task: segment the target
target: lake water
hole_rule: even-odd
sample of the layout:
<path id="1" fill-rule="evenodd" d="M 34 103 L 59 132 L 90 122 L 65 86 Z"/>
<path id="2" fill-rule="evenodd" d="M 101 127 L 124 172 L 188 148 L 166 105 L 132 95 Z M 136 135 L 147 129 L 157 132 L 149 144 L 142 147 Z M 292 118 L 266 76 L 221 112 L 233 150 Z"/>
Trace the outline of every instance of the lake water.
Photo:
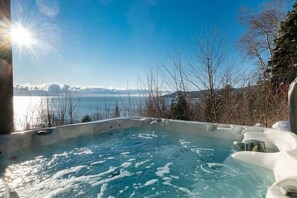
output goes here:
<path id="1" fill-rule="evenodd" d="M 106 118 L 111 117 L 115 110 L 116 104 L 118 104 L 121 116 L 130 116 L 137 115 L 137 110 L 144 101 L 145 97 L 141 96 L 115 95 L 97 95 L 95 96 L 72 96 L 70 100 L 69 97 L 66 101 L 64 97 L 58 97 L 32 96 L 14 96 L 14 118 L 15 126 L 16 130 L 22 130 L 28 128 L 28 124 L 31 126 L 35 124 L 42 114 L 43 113 L 50 109 L 54 112 L 63 111 L 63 108 L 66 112 L 66 118 L 69 111 L 69 105 L 72 104 L 74 112 L 73 111 L 74 118 L 76 122 L 80 122 L 84 115 L 89 115 L 93 119 L 102 119 Z"/>

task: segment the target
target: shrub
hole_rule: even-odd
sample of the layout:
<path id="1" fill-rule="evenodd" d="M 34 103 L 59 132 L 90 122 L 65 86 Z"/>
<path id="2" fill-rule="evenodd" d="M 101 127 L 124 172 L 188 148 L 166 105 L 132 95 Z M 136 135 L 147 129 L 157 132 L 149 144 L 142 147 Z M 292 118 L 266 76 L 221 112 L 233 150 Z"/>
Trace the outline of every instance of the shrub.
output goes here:
<path id="1" fill-rule="evenodd" d="M 83 122 L 90 122 L 91 121 L 91 117 L 88 115 L 84 115 L 82 119 L 80 120 Z"/>

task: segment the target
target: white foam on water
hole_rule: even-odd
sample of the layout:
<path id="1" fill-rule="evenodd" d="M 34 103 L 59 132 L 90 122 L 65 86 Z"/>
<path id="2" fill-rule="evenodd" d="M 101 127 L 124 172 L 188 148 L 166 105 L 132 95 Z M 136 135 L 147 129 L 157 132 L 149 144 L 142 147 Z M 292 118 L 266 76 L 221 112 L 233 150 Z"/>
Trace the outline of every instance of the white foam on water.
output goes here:
<path id="1" fill-rule="evenodd" d="M 150 162 L 150 160 L 148 159 L 140 162 L 138 162 L 135 164 L 135 168 L 137 168 L 142 165 L 148 162 Z"/>
<path id="2" fill-rule="evenodd" d="M 175 179 L 179 179 L 181 177 L 177 176 L 171 175 L 169 176 Z"/>
<path id="3" fill-rule="evenodd" d="M 232 177 L 238 174 L 236 170 L 235 170 L 231 167 L 224 164 L 218 163 L 207 163 L 209 167 L 215 171 L 216 172 L 218 172 L 226 174 L 231 176 Z M 216 169 L 215 169 L 213 168 L 218 168 Z M 221 169 L 217 169 L 219 168 Z"/>
<path id="4" fill-rule="evenodd" d="M 127 155 L 131 153 L 129 152 L 125 152 L 121 153 L 121 155 Z"/>
<path id="5" fill-rule="evenodd" d="M 202 154 L 205 156 L 209 156 L 214 154 L 212 153 L 214 150 L 215 149 L 205 148 L 191 148 L 190 150 L 195 153 L 199 155 L 203 155 Z"/>
<path id="6" fill-rule="evenodd" d="M 119 175 L 117 175 L 113 177 L 104 179 L 99 181 L 92 184 L 92 186 L 95 186 L 100 185 L 104 183 L 108 183 L 115 180 L 125 177 L 129 176 L 133 176 L 132 175 L 130 172 L 123 170 L 121 170 Z"/>
<path id="7" fill-rule="evenodd" d="M 106 162 L 106 160 L 100 160 L 102 161 L 93 162 L 89 165 L 91 165 L 104 164 L 102 163 Z"/>
<path id="8" fill-rule="evenodd" d="M 121 194 L 128 189 L 130 188 L 127 186 L 126 185 L 124 189 L 119 191 L 119 194 Z"/>
<path id="9" fill-rule="evenodd" d="M 159 179 L 154 179 L 147 181 L 144 185 L 144 186 L 148 186 L 153 184 L 159 181 L 157 180 Z"/>
<path id="10" fill-rule="evenodd" d="M 138 136 L 140 138 L 150 140 L 154 138 L 157 138 L 159 136 L 153 133 L 149 134 L 150 133 L 139 133 Z"/>
<path id="11" fill-rule="evenodd" d="M 157 170 L 156 175 L 160 177 L 164 177 L 164 174 L 166 174 L 170 173 L 170 168 L 168 167 L 174 163 L 168 163 L 163 167 L 161 167 L 157 168 L 158 172 Z"/>
<path id="12" fill-rule="evenodd" d="M 119 167 L 114 167 L 113 166 L 109 167 L 109 169 L 107 171 L 100 173 L 94 176 L 101 177 L 107 174 L 111 173 L 117 169 Z"/>
<path id="13" fill-rule="evenodd" d="M 70 154 L 66 152 L 64 152 L 60 154 L 54 154 L 53 157 L 61 157 L 68 156 Z"/>
<path id="14" fill-rule="evenodd" d="M 172 178 L 170 177 L 163 177 L 162 179 L 165 181 L 172 181 Z"/>
<path id="15" fill-rule="evenodd" d="M 102 184 L 100 191 L 100 192 L 97 196 L 97 198 L 102 198 L 104 194 L 105 190 L 106 191 L 108 185 L 109 184 L 106 183 Z"/>
<path id="16" fill-rule="evenodd" d="M 131 198 L 135 196 L 135 192 L 134 192 L 128 197 Z"/>
<path id="17" fill-rule="evenodd" d="M 111 157 L 113 156 L 105 158 L 109 160 L 115 159 L 115 157 Z"/>
<path id="18" fill-rule="evenodd" d="M 130 166 L 131 166 L 132 162 L 123 162 L 125 163 L 121 164 L 122 167 L 127 168 Z"/>
<path id="19" fill-rule="evenodd" d="M 0 180 L 0 197 L 3 198 L 7 198 L 8 193 L 9 195 L 9 191 L 8 187 L 5 182 L 1 179 Z"/>
<path id="20" fill-rule="evenodd" d="M 48 194 L 44 197 L 59 197 L 59 195 L 61 195 L 68 191 L 72 191 L 71 190 L 73 187 L 69 185 L 65 185 L 62 189 L 61 187 L 51 190 L 53 191 L 48 192 Z"/>
<path id="21" fill-rule="evenodd" d="M 179 190 L 189 195 L 189 197 L 191 197 L 195 198 L 195 196 L 189 189 L 182 187 L 178 187 L 178 191 Z"/>
<path id="22" fill-rule="evenodd" d="M 128 160 L 128 162 L 132 162 L 136 160 L 135 158 L 132 158 Z"/>
<path id="23" fill-rule="evenodd" d="M 56 157 L 54 157 L 51 159 L 52 160 L 48 162 L 47 165 L 48 166 L 50 166 L 55 165 L 55 161 L 59 158 Z"/>
<path id="24" fill-rule="evenodd" d="M 56 173 L 52 176 L 52 179 L 56 179 L 60 178 L 69 174 L 78 172 L 85 168 L 87 168 L 87 166 L 75 166 L 77 167 L 72 167 L 68 169 L 63 170 Z"/>
<path id="25" fill-rule="evenodd" d="M 92 176 L 86 176 L 74 177 L 74 176 L 63 179 L 64 178 L 55 177 L 51 177 L 42 181 L 43 182 L 37 183 L 29 188 L 25 186 L 20 186 L 16 189 L 15 189 L 17 193 L 20 197 L 36 197 L 34 198 L 41 197 L 57 197 L 61 196 L 67 192 L 79 191 L 80 189 L 79 185 L 82 183 L 91 183 L 93 179 L 98 179 L 98 175 Z"/>
<path id="26" fill-rule="evenodd" d="M 212 168 L 216 166 L 222 167 L 225 165 L 218 163 L 205 163 L 210 167 L 208 168 Z"/>
<path id="27" fill-rule="evenodd" d="M 78 148 L 74 149 L 72 153 L 75 155 L 84 155 L 84 154 L 88 155 L 93 154 L 93 151 L 91 149 L 84 147 L 82 148 Z"/>
<path id="28" fill-rule="evenodd" d="M 143 173 L 144 172 L 140 171 L 138 171 L 134 174 L 139 175 Z"/>
<path id="29" fill-rule="evenodd" d="M 205 166 L 210 167 L 206 164 L 201 164 L 200 167 L 201 170 L 206 173 L 210 173 L 210 174 L 214 171 L 211 171 L 206 168 L 203 167 Z"/>
<path id="30" fill-rule="evenodd" d="M 200 167 L 201 170 L 206 173 L 212 174 L 214 173 L 224 175 L 230 175 L 228 176 L 232 177 L 238 174 L 237 171 L 228 166 L 224 165 L 226 164 L 216 163 L 203 163 L 205 164 L 201 164 Z"/>
<path id="31" fill-rule="evenodd" d="M 189 189 L 182 187 L 171 184 L 171 181 L 167 181 L 162 183 L 165 185 L 168 185 L 173 187 L 177 189 L 182 192 L 186 193 L 188 196 L 188 197 L 195 198 L 194 192 L 193 194 Z"/>
<path id="32" fill-rule="evenodd" d="M 186 141 L 182 139 L 180 139 L 179 142 L 182 146 L 182 147 L 187 148 L 188 147 L 187 144 L 191 144 L 191 142 Z"/>

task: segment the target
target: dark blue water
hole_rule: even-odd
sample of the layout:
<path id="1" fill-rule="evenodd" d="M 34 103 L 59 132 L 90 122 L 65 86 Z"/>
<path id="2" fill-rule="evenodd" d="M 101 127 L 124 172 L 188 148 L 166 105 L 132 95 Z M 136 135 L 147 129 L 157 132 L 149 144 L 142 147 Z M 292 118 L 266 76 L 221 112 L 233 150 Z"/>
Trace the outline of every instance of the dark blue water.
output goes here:
<path id="1" fill-rule="evenodd" d="M 157 131 L 146 129 L 133 128 L 119 131 L 112 131 L 105 134 L 86 137 L 62 142 L 51 146 L 35 149 L 30 149 L 7 156 L 1 156 L 0 174 L 21 197 L 147 197 L 265 197 L 266 190 L 273 182 L 273 174 L 268 170 L 253 166 L 243 167 L 227 157 L 234 152 L 231 141 L 219 139 L 196 136 L 192 134 Z"/>

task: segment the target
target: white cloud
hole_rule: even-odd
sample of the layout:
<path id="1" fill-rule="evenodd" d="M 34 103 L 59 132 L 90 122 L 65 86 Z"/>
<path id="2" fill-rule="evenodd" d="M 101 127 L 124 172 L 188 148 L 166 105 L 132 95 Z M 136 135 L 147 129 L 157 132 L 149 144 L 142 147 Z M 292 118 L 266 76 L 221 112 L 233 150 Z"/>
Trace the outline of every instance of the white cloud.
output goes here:
<path id="1" fill-rule="evenodd" d="M 48 84 L 39 84 L 35 85 L 29 84 L 15 84 L 14 87 L 14 95 L 33 95 L 35 96 L 54 95 L 58 93 L 61 93 L 69 91 L 70 92 L 79 94 L 83 95 L 87 94 L 91 95 L 94 94 L 130 94 L 132 95 L 139 94 L 147 92 L 146 90 L 136 89 L 126 89 L 118 88 L 120 89 L 114 88 L 107 88 L 96 86 L 79 86 L 64 84 L 50 83 L 46 83 Z"/>

